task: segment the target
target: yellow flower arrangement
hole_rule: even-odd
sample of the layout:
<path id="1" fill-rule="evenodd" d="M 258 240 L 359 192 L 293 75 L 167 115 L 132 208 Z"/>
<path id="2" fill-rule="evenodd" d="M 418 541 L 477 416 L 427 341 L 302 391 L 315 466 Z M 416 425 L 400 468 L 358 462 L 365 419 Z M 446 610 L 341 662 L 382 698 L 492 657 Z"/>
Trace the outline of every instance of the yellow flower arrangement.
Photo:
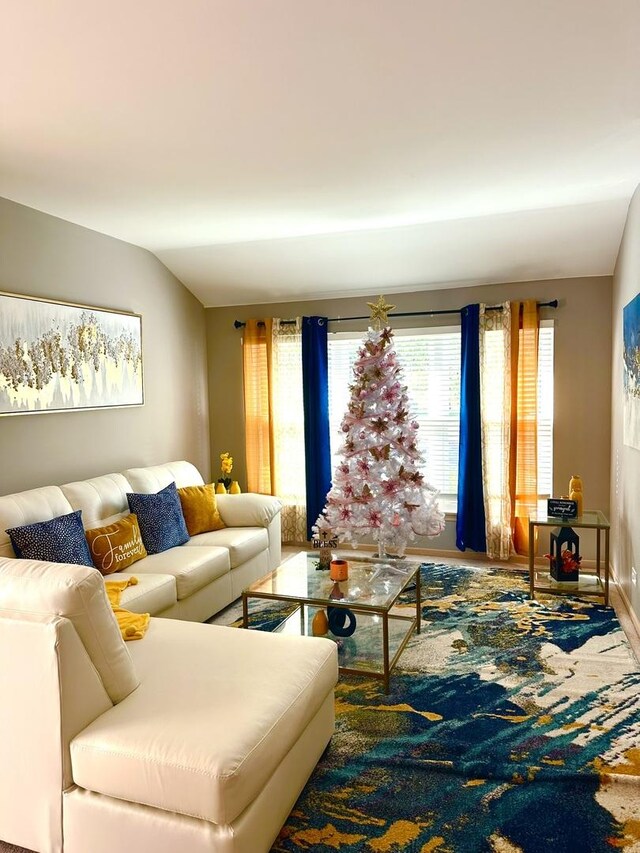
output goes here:
<path id="1" fill-rule="evenodd" d="M 223 484 L 227 490 L 232 482 L 230 475 L 233 468 L 233 458 L 228 451 L 220 454 L 221 472 L 223 476 L 219 478 L 217 482 Z"/>

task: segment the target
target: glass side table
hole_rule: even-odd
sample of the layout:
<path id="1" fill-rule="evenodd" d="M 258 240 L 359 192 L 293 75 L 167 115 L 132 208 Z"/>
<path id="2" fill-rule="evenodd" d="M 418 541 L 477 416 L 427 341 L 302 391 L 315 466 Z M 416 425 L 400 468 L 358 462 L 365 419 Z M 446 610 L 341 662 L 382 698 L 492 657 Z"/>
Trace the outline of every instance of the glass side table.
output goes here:
<path id="1" fill-rule="evenodd" d="M 536 592 L 556 594 L 566 594 L 596 596 L 603 597 L 605 606 L 609 604 L 609 545 L 610 523 L 600 510 L 585 510 L 581 516 L 569 519 L 564 519 L 547 515 L 543 513 L 534 513 L 528 517 L 529 527 L 529 548 L 528 552 L 530 585 L 530 598 L 534 599 Z M 596 572 L 581 569 L 578 582 L 557 581 L 550 576 L 550 569 L 535 568 L 535 531 L 540 527 L 545 528 L 567 527 L 574 529 L 592 529 L 596 531 Z M 602 538 L 604 538 L 604 556 L 602 546 Z"/>

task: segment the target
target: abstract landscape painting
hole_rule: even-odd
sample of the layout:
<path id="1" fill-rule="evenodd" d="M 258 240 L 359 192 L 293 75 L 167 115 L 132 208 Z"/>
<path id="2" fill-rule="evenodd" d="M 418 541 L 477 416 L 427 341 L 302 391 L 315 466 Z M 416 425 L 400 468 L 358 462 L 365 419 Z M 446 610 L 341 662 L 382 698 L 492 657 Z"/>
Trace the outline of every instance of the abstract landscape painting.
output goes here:
<path id="1" fill-rule="evenodd" d="M 137 315 L 0 293 L 0 415 L 52 412 L 119 406 L 143 405 L 141 317 Z"/>
<path id="2" fill-rule="evenodd" d="M 625 445 L 640 449 L 640 293 L 623 309 L 623 359 L 624 363 L 623 440 Z"/>

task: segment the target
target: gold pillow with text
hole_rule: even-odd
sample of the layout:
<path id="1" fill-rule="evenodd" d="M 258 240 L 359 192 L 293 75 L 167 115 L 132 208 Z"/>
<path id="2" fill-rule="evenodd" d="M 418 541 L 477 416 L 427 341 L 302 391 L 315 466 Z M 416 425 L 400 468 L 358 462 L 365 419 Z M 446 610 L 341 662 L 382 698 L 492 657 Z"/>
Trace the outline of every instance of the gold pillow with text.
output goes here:
<path id="1" fill-rule="evenodd" d="M 103 527 L 86 530 L 85 533 L 94 565 L 104 576 L 124 569 L 148 555 L 143 543 L 136 514 L 131 513 L 117 522 Z"/>

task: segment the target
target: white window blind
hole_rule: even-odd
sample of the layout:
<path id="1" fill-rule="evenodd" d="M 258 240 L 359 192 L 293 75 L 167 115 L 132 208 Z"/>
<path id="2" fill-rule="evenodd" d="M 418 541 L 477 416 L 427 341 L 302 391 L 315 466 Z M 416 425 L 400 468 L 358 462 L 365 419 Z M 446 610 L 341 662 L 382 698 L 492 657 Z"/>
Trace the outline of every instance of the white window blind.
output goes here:
<path id="1" fill-rule="evenodd" d="M 440 490 L 444 506 L 457 497 L 460 397 L 460 361 L 461 333 L 458 327 L 433 328 L 395 331 L 395 348 L 402 366 L 413 413 L 420 425 L 418 434 L 425 461 L 422 472 L 427 481 Z M 538 412 L 538 473 L 539 493 L 541 498 L 552 495 L 553 459 L 553 321 L 542 321 L 539 338 Z M 340 425 L 350 399 L 348 387 L 352 380 L 352 366 L 362 339 L 362 333 L 337 333 L 329 336 L 328 352 L 330 439 L 333 471 L 339 460 L 339 450 L 342 440 Z"/>
<path id="2" fill-rule="evenodd" d="M 537 456 L 538 480 L 538 488 L 539 496 L 542 500 L 541 511 L 546 513 L 546 498 L 553 495 L 553 440 L 554 352 L 554 326 L 552 320 L 541 321 L 538 348 L 538 392 L 537 397 L 538 415 Z"/>
<path id="3" fill-rule="evenodd" d="M 455 498 L 457 492 L 460 388 L 460 329 L 448 327 L 414 330 L 399 330 L 395 332 L 395 347 L 403 372 L 404 382 L 407 386 L 412 413 L 420 425 L 418 433 L 420 447 L 425 458 L 422 472 L 427 482 L 439 489 L 443 498 Z M 340 333 L 329 338 L 329 393 L 330 435 L 333 471 L 339 459 L 338 451 L 341 443 L 340 423 L 346 411 L 350 396 L 348 387 L 352 380 L 352 366 L 363 336 Z"/>

